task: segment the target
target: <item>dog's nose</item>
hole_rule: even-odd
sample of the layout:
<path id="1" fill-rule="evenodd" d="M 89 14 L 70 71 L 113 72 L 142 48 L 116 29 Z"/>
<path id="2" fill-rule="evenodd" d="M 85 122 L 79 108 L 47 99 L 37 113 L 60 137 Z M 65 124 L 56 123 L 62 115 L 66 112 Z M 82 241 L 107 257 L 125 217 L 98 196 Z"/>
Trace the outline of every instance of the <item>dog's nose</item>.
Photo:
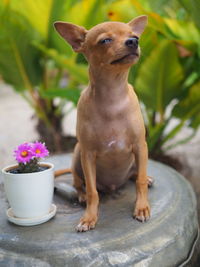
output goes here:
<path id="1" fill-rule="evenodd" d="M 134 37 L 130 38 L 125 41 L 125 45 L 129 47 L 132 47 L 137 48 L 138 46 L 138 39 Z"/>

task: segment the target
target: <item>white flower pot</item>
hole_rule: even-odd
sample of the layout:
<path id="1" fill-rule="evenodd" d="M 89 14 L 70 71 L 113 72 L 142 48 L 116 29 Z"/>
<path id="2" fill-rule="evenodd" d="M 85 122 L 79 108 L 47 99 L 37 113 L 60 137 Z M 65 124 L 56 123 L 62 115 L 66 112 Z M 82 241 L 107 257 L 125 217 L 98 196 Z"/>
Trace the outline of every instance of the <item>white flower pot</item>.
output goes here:
<path id="1" fill-rule="evenodd" d="M 17 174 L 9 173 L 8 171 L 18 166 L 16 165 L 8 166 L 2 170 L 3 173 L 5 190 L 8 201 L 12 209 L 12 213 L 17 217 L 22 218 L 29 218 L 40 217 L 44 216 L 49 213 L 51 208 L 53 196 L 54 188 L 54 175 L 53 170 L 54 166 L 50 163 L 40 163 L 41 166 L 50 167 L 43 171 L 31 173 L 27 173 Z"/>

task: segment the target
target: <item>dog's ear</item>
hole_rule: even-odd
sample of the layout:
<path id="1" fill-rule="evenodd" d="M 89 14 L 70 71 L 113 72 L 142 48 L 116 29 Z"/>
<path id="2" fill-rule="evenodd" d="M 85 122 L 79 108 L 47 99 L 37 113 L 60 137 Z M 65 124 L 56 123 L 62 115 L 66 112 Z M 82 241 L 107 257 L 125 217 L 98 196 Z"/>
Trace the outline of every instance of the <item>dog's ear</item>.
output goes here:
<path id="1" fill-rule="evenodd" d="M 55 28 L 58 32 L 72 47 L 75 52 L 82 52 L 83 50 L 83 43 L 84 43 L 87 32 L 88 31 L 84 28 L 77 25 L 65 22 L 63 22 L 57 21 L 59 22 L 55 22 L 54 25 Z"/>
<path id="2" fill-rule="evenodd" d="M 145 15 L 141 15 L 143 16 L 139 16 L 130 21 L 128 24 L 132 29 L 135 34 L 139 37 L 143 32 L 146 26 L 148 21 L 148 17 Z"/>

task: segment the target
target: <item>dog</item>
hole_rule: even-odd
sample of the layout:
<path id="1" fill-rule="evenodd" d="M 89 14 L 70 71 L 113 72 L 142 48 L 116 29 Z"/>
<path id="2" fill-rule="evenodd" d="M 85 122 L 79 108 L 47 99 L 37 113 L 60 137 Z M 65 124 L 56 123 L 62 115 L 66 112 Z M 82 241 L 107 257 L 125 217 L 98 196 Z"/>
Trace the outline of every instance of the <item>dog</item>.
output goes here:
<path id="1" fill-rule="evenodd" d="M 136 182 L 136 202 L 133 217 L 142 222 L 148 220 L 150 216 L 150 207 L 148 199 L 148 185 L 151 181 L 147 176 L 147 170 L 148 150 L 145 138 L 145 127 L 138 100 L 133 88 L 128 82 L 128 75 L 130 67 L 138 61 L 140 56 L 139 39 L 147 24 L 147 16 L 143 15 L 133 19 L 129 23 L 115 22 L 106 22 L 99 24 L 88 30 L 80 26 L 65 22 L 54 22 L 55 30 L 69 43 L 75 52 L 82 53 L 85 57 L 89 64 L 89 85 L 82 93 L 77 106 L 77 127 L 76 129 L 78 142 L 75 148 L 73 157 L 72 170 L 74 181 L 74 187 L 76 188 L 80 202 L 86 202 L 86 209 L 84 214 L 76 228 L 78 232 L 84 232 L 94 228 L 97 222 L 99 199 L 98 191 L 112 191 L 122 186 L 137 173 Z"/>

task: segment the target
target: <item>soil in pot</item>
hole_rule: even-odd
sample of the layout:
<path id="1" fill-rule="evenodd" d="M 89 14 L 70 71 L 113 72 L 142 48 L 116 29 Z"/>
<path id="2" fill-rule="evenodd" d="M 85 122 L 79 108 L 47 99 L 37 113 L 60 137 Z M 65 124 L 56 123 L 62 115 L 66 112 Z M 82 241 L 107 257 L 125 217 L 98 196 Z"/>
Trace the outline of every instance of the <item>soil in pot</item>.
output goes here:
<path id="1" fill-rule="evenodd" d="M 19 168 L 18 167 L 17 165 L 16 167 L 15 167 L 11 169 L 7 170 L 8 173 L 17 174 L 21 173 Z M 32 171 L 35 172 L 39 172 L 44 171 L 50 168 L 49 166 L 43 165 L 41 166 L 39 166 L 38 171 Z"/>

